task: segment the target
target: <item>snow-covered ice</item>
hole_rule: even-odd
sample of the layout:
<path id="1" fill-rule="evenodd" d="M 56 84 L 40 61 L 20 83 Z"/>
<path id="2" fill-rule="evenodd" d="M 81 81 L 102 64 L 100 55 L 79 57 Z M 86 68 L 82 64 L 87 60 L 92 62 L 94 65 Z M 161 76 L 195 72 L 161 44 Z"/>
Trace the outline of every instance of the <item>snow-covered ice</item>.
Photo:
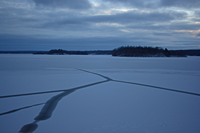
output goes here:
<path id="1" fill-rule="evenodd" d="M 200 81 L 200 57 L 174 58 L 138 58 L 103 56 L 95 56 L 89 55 L 85 56 L 71 55 L 18 55 L 2 54 L 0 57 L 0 114 L 0 132 L 19 132 L 23 126 L 35 122 L 38 126 L 33 133 L 53 132 L 63 132 L 70 133 L 74 132 L 81 133 L 131 133 L 136 132 L 145 133 L 186 133 L 190 132 L 195 133 L 200 133 L 200 114 L 199 116 L 200 108 Z M 164 88 L 181 91 L 180 92 L 165 90 L 161 89 Z M 17 95 L 19 96 L 3 97 L 1 96 Z M 51 116 L 46 116 L 47 113 L 52 114 Z M 69 90 L 66 93 L 62 90 Z M 150 87 L 148 86 L 154 86 L 159 88 Z M 190 92 L 191 94 L 181 92 Z M 6 112 L 8 114 L 1 114 Z"/>

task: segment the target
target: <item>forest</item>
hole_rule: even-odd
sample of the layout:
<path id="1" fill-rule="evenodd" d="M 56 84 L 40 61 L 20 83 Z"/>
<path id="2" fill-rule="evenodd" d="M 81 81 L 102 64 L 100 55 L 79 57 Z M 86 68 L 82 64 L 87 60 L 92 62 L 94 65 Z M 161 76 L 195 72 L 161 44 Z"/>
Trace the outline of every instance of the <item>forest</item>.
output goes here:
<path id="1" fill-rule="evenodd" d="M 186 57 L 186 53 L 185 55 L 184 51 L 177 51 L 173 50 L 175 51 L 170 50 L 170 51 L 166 48 L 164 49 L 160 47 L 151 47 L 143 46 L 145 47 L 139 46 L 123 46 L 118 48 L 117 48 L 112 51 L 112 56 L 130 57 Z"/>
<path id="2" fill-rule="evenodd" d="M 151 47 L 143 46 L 145 47 L 139 46 L 124 46 L 111 50 L 92 50 L 78 51 L 74 51 L 59 49 L 54 49 L 47 51 L 0 51 L 0 54 L 39 54 L 58 55 L 106 55 L 130 57 L 177 57 L 196 56 L 200 56 L 200 49 L 196 49 L 180 50 L 169 50 L 166 48 L 164 49 L 160 47 Z"/>

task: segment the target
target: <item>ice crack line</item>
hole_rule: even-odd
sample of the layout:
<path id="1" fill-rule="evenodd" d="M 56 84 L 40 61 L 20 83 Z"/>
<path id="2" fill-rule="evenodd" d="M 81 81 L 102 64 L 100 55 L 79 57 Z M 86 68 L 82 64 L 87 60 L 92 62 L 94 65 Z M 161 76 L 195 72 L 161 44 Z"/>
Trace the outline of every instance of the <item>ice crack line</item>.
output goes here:
<path id="1" fill-rule="evenodd" d="M 108 77 L 97 73 L 91 72 L 86 70 L 74 68 L 77 70 L 83 71 L 89 73 L 96 75 L 97 75 L 104 78 L 108 81 L 112 81 L 114 80 Z"/>
<path id="2" fill-rule="evenodd" d="M 20 131 L 24 131 L 25 130 L 31 132 L 32 132 L 32 127 L 31 129 L 29 128 L 30 126 L 34 127 L 34 128 L 33 132 L 38 126 L 36 123 L 43 120 L 49 119 L 52 115 L 52 114 L 56 107 L 59 101 L 64 97 L 70 94 L 79 89 L 80 89 L 91 86 L 96 85 L 103 83 L 108 82 L 110 81 L 123 83 L 130 84 L 138 85 L 148 87 L 160 89 L 169 91 L 173 91 L 175 92 L 188 94 L 193 95 L 200 96 L 200 94 L 189 92 L 172 89 L 170 89 L 162 87 L 154 86 L 145 84 L 130 82 L 122 81 L 118 80 L 114 80 L 108 77 L 101 74 L 88 71 L 81 69 L 76 69 L 82 71 L 96 75 L 97 75 L 106 79 L 106 80 L 89 84 L 77 87 L 70 89 L 61 90 L 51 91 L 40 92 L 32 93 L 18 94 L 14 95 L 0 96 L 0 98 L 4 98 L 22 96 L 32 95 L 48 93 L 61 92 L 61 91 L 63 92 L 51 98 L 47 101 L 38 115 L 34 118 L 34 122 L 30 124 L 24 125 L 21 129 Z M 3 115 L 16 112 L 17 111 L 39 105 L 43 104 L 45 103 L 40 103 L 42 104 L 37 104 L 20 108 L 16 109 L 3 113 L 0 114 L 1 115 Z"/>
<path id="3" fill-rule="evenodd" d="M 119 82 L 128 84 L 132 84 L 137 85 L 144 86 L 148 87 L 153 88 L 164 90 L 171 91 L 179 93 L 182 93 L 191 95 L 200 96 L 200 94 L 191 92 L 184 91 L 173 89 L 167 88 L 156 86 L 150 85 L 139 83 L 130 82 L 117 80 L 111 79 L 111 78 L 98 73 L 91 72 L 86 70 L 74 68 L 77 70 L 83 71 L 89 73 L 96 75 L 97 75 L 106 79 L 107 80 L 93 83 L 87 85 L 79 86 L 80 87 L 70 88 L 73 89 L 79 89 L 95 85 L 106 82 L 111 81 L 115 82 Z M 30 93 L 18 94 L 12 95 L 0 96 L 0 99 L 3 98 L 15 97 L 24 96 L 31 95 L 44 94 L 49 93 L 62 92 L 70 89 L 65 89 L 63 90 L 58 90 L 50 91 L 38 92 Z"/>
<path id="4" fill-rule="evenodd" d="M 39 103 L 41 104 L 36 104 L 29 106 L 22 107 L 17 109 L 15 109 L 2 113 L 0 113 L 0 117 L 2 115 L 4 115 L 12 113 L 25 109 L 30 108 L 36 106 L 38 106 L 46 103 Z"/>
<path id="5" fill-rule="evenodd" d="M 161 87 L 150 85 L 138 83 L 130 82 L 123 81 L 117 80 L 112 80 L 115 82 L 119 82 L 129 84 L 139 85 L 142 86 L 154 88 L 164 90 L 177 92 L 182 93 L 193 95 L 200 96 L 200 94 L 191 92 L 184 91 L 172 89 Z"/>
<path id="6" fill-rule="evenodd" d="M 108 82 L 107 80 L 103 81 L 97 82 L 90 84 L 88 84 L 86 85 L 73 88 L 64 90 L 51 91 L 39 92 L 33 93 L 29 93 L 13 95 L 1 96 L 0 98 L 5 98 L 14 97 L 23 96 L 32 95 L 48 93 L 61 92 L 63 92 L 59 94 L 55 96 L 54 96 L 47 101 L 46 103 L 42 103 L 33 105 L 20 108 L 12 110 L 2 113 L 0 113 L 0 117 L 1 115 L 5 115 L 8 114 L 13 113 L 20 110 L 29 108 L 31 107 L 40 105 L 45 104 L 40 113 L 40 114 L 34 119 L 38 121 L 50 118 L 59 101 L 64 97 L 70 94 L 79 89 L 81 89 L 87 87 L 92 86 L 103 83 Z"/>
<path id="7" fill-rule="evenodd" d="M 76 69 L 79 70 L 89 73 L 97 75 L 102 77 L 106 79 L 107 79 L 107 81 L 119 82 L 128 84 L 132 84 L 142 86 L 153 88 L 164 90 L 176 92 L 181 93 L 193 95 L 198 96 L 200 96 L 200 94 L 191 92 L 184 91 L 173 89 L 166 88 L 157 86 L 150 85 L 138 83 L 124 81 L 116 80 L 110 78 L 101 74 L 96 73 L 88 71 L 81 69 Z"/>
<path id="8" fill-rule="evenodd" d="M 41 94 L 52 93 L 65 91 L 70 89 L 63 89 L 65 90 L 60 90 L 50 91 L 38 92 L 30 93 L 18 94 L 12 95 L 0 96 L 0 99 L 3 98 L 16 97 L 21 96 L 34 95 Z M 106 79 L 105 81 L 96 82 L 91 84 L 86 85 L 74 88 L 70 88 L 73 89 L 79 89 L 87 87 L 98 84 L 110 81 L 114 80 L 110 78 L 100 74 L 88 71 L 82 69 L 78 69 L 74 68 L 77 70 L 83 71 L 89 73 L 97 75 Z"/>
<path id="9" fill-rule="evenodd" d="M 69 89 L 60 90 L 50 91 L 37 92 L 31 93 L 26 93 L 20 94 L 10 95 L 0 96 L 0 98 L 7 98 L 14 97 L 25 96 L 32 95 L 43 94 L 50 93 L 61 92 L 74 89 L 80 89 L 91 86 L 99 84 L 106 82 L 109 82 L 106 80 L 104 81 L 102 81 L 89 84 L 77 87 Z"/>

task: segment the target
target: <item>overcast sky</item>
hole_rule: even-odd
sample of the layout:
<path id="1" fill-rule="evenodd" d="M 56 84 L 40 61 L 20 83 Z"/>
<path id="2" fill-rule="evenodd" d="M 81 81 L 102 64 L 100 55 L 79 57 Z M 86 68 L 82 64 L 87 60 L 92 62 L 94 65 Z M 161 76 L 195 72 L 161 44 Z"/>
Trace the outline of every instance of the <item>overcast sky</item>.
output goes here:
<path id="1" fill-rule="evenodd" d="M 156 46 L 171 49 L 200 49 L 200 0 L 0 0 L 0 50 L 44 50 L 57 49 L 59 48 L 69 50 L 108 50 L 123 46 L 131 45 L 134 46 Z"/>

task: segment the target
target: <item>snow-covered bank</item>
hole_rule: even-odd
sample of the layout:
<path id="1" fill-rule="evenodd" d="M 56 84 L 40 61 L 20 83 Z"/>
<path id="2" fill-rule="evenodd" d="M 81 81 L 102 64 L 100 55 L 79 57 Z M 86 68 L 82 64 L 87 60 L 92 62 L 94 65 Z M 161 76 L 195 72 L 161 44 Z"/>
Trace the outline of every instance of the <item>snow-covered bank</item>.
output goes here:
<path id="1" fill-rule="evenodd" d="M 198 124 L 200 121 L 200 106 L 200 97 L 192 95 L 162 90 L 130 84 L 109 81 L 107 82 L 85 87 L 75 91 L 61 99 L 53 112 L 51 118 L 38 122 L 38 127 L 34 133 L 51 132 L 77 132 L 88 133 L 93 132 L 97 133 L 134 132 L 162 132 L 166 133 L 173 132 L 183 133 L 192 132 L 200 132 L 200 128 Z M 34 92 L 49 91 L 73 88 L 106 80 L 105 78 L 94 74 L 75 69 L 78 68 L 93 72 L 115 80 L 127 81 L 169 88 L 196 93 L 200 93 L 199 85 L 200 69 L 200 57 L 174 58 L 125 58 L 106 56 L 82 56 L 72 55 L 68 56 L 40 55 L 0 55 L 0 81 L 1 95 L 22 94 Z M 0 123 L 1 125 L 0 132 L 17 132 L 25 125 L 33 122 L 35 117 L 39 114 L 44 105 L 39 105 L 12 113 L 0 116 Z M 58 92 L 54 93 L 48 93 L 19 97 L 15 97 L 0 99 L 1 106 L 0 113 L 27 106 L 40 103 L 44 103 L 53 97 L 61 93 Z"/>

